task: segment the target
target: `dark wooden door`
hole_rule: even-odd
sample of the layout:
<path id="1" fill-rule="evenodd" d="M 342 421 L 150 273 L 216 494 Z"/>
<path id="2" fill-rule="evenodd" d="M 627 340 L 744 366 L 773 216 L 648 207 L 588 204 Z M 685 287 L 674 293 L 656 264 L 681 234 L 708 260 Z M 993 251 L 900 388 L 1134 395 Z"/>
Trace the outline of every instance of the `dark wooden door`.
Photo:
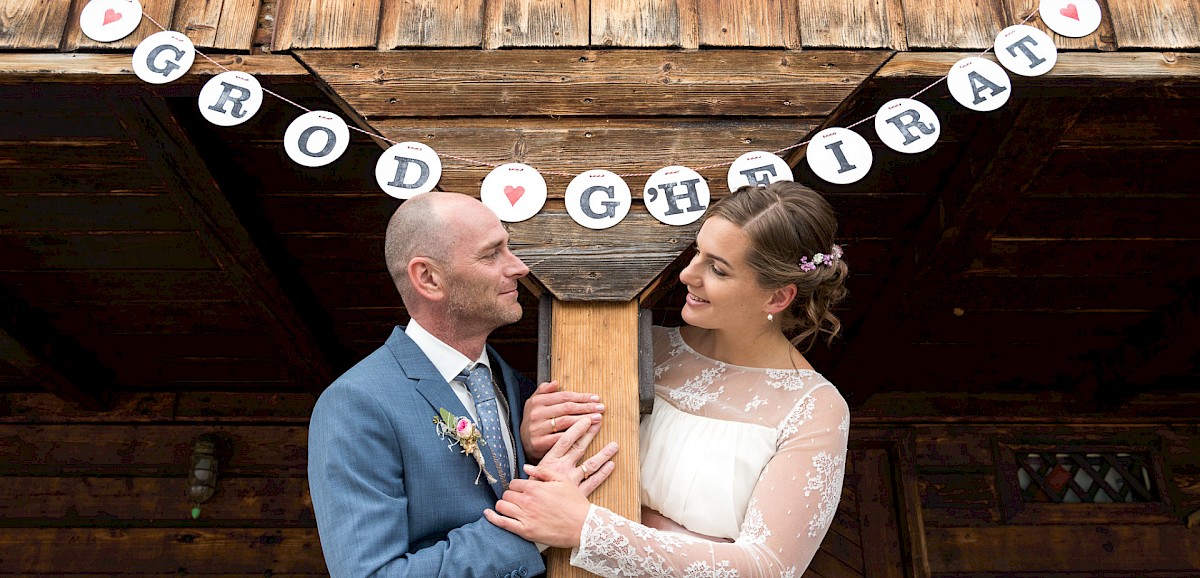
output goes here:
<path id="1" fill-rule="evenodd" d="M 847 458 L 848 462 L 839 508 L 829 532 L 804 575 L 805 578 L 922 578 L 919 564 L 914 564 L 903 545 L 910 533 L 899 521 L 906 519 L 899 478 L 894 448 L 880 447 L 873 443 L 857 443 L 852 439 Z M 906 548 L 913 552 L 913 545 Z"/>

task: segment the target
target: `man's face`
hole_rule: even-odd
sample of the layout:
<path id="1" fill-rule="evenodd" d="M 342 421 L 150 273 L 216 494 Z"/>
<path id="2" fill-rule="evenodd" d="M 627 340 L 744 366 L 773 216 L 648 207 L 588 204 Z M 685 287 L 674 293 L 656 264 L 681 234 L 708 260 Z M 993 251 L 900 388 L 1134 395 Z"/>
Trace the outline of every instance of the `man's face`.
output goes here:
<path id="1" fill-rule="evenodd" d="M 523 312 L 517 300 L 518 280 L 528 274 L 529 268 L 508 249 L 509 236 L 497 217 L 483 205 L 476 205 L 466 214 L 461 214 L 454 220 L 464 225 L 459 228 L 459 236 L 453 245 L 446 272 L 448 292 L 447 305 L 451 322 L 461 329 L 472 329 L 489 333 L 496 328 L 519 321 Z"/>

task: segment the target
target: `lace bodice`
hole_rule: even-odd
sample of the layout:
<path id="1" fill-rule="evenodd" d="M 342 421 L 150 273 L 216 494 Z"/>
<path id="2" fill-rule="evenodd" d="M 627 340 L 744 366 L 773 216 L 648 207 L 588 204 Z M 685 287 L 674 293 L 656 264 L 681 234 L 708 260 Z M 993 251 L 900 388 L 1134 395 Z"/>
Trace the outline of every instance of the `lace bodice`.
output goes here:
<path id="1" fill-rule="evenodd" d="M 641 432 L 642 502 L 695 532 L 733 539 L 732 543 L 710 542 L 678 533 L 653 530 L 593 504 L 584 525 L 580 544 L 571 557 L 571 564 L 602 576 L 759 577 L 797 577 L 802 574 L 829 528 L 841 494 L 849 424 L 848 407 L 833 385 L 813 370 L 780 370 L 740 367 L 707 358 L 688 347 L 675 328 L 654 328 L 656 396 L 654 412 L 643 418 Z"/>

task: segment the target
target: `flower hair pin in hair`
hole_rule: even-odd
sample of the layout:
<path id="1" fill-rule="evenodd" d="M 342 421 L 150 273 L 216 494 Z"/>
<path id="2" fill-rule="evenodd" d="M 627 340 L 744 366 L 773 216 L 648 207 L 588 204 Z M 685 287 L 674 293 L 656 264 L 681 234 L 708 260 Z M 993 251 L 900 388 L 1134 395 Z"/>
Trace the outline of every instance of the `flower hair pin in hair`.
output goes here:
<path id="1" fill-rule="evenodd" d="M 837 261 L 841 259 L 843 253 L 841 247 L 835 244 L 833 245 L 829 254 L 817 253 L 813 256 L 811 260 L 806 256 L 801 257 L 799 264 L 801 269 L 806 272 L 812 271 L 819 265 L 830 267 Z"/>

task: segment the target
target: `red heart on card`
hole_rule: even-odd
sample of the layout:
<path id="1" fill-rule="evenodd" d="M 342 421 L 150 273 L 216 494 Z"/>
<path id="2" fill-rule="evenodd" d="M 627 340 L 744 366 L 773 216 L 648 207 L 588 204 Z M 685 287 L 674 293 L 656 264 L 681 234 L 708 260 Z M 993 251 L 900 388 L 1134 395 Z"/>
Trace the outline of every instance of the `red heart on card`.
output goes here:
<path id="1" fill-rule="evenodd" d="M 522 186 L 512 187 L 514 186 L 505 186 L 504 192 L 510 203 L 514 206 L 525 193 L 525 188 Z"/>
<path id="2" fill-rule="evenodd" d="M 113 22 L 120 20 L 123 16 L 123 14 L 114 10 L 110 8 L 106 10 L 104 14 L 103 23 L 102 25 L 107 25 Z"/>
<path id="3" fill-rule="evenodd" d="M 1062 15 L 1079 21 L 1079 17 L 1077 7 L 1075 4 L 1071 3 L 1059 10 Z"/>

